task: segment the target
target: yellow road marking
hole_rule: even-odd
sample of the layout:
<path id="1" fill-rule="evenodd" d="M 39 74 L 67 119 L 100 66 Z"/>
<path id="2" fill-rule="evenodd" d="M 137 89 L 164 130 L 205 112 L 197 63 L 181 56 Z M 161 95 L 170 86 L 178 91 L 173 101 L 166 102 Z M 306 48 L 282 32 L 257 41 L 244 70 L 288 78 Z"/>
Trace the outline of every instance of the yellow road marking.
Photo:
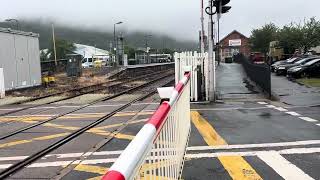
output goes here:
<path id="1" fill-rule="evenodd" d="M 0 148 L 14 146 L 16 145 L 30 143 L 36 140 L 46 140 L 55 138 L 55 135 L 52 135 L 48 136 L 40 137 L 29 140 L 22 140 L 10 142 L 8 143 L 0 144 Z M 110 136 L 112 133 L 100 129 L 105 129 L 109 128 L 116 127 L 123 125 L 123 123 L 119 123 L 117 124 L 109 125 L 92 129 L 88 131 L 87 132 L 99 135 L 106 136 Z M 58 128 L 56 129 L 74 130 L 78 130 L 79 128 L 80 127 L 67 126 L 51 123 L 46 123 L 41 126 L 49 127 Z M 121 133 L 117 133 L 114 137 L 119 139 L 132 140 L 133 140 L 135 136 Z M 33 124 L 33 123 L 37 123 L 37 121 L 34 121 L 34 117 L 26 117 L 24 121 L 23 119 L 23 122 Z M 143 120 L 138 120 L 130 122 L 129 124 L 132 124 L 142 122 L 147 120 L 145 119 L 141 119 Z M 119 115 L 133 115 L 138 114 L 136 113 L 124 113 L 122 114 Z M 148 114 L 153 112 L 144 112 L 142 113 L 138 113 L 139 114 L 143 114 L 147 113 Z"/>
<path id="2" fill-rule="evenodd" d="M 40 116 L 34 115 L 30 116 L 27 115 L 23 116 L 14 116 L 4 117 L 0 118 L 1 123 L 2 122 L 13 121 L 23 121 L 21 122 L 28 121 L 37 121 L 46 120 L 54 116 L 55 115 L 44 115 Z M 71 119 L 76 119 L 95 118 L 99 118 L 104 116 L 108 114 L 106 113 L 90 113 L 86 114 L 72 115 L 72 114 L 57 118 L 58 119 L 64 119 L 62 120 Z M 132 112 L 121 112 L 114 115 L 113 117 L 118 117 L 138 115 L 149 115 L 154 113 L 153 111 L 150 111 L 146 112 L 138 112 L 140 113 Z"/>
<path id="3" fill-rule="evenodd" d="M 96 177 L 95 177 L 87 179 L 88 180 L 102 180 L 100 179 L 104 176 L 98 176 Z"/>
<path id="4" fill-rule="evenodd" d="M 103 126 L 95 128 L 96 129 L 105 129 L 121 126 L 125 124 L 123 123 L 117 123 L 119 124 L 115 124 Z M 145 122 L 149 119 L 140 119 L 142 120 L 138 120 L 132 121 L 126 124 L 134 124 L 142 122 Z"/>
<path id="5" fill-rule="evenodd" d="M 107 172 L 108 168 L 98 166 L 88 165 L 81 164 L 77 165 L 74 169 L 74 170 L 79 171 L 92 173 L 99 174 L 103 175 L 104 174 Z"/>
<path id="6" fill-rule="evenodd" d="M 227 144 L 225 140 L 220 136 L 210 124 L 210 123 L 205 120 L 197 111 L 192 111 L 191 114 L 191 119 L 193 123 L 199 131 L 202 136 L 208 145 L 212 146 L 221 145 L 225 145 Z"/>
<path id="7" fill-rule="evenodd" d="M 218 158 L 221 163 L 228 172 L 232 179 L 239 180 L 258 180 L 262 179 L 260 176 L 250 165 L 243 157 L 239 156 L 218 156 Z M 191 114 L 191 118 L 193 123 L 203 137 L 206 143 L 210 146 L 223 145 L 227 145 L 226 141 L 218 134 L 210 124 L 210 123 L 203 118 L 197 111 L 192 111 Z"/>
<path id="8" fill-rule="evenodd" d="M 61 133 L 57 134 L 51 135 L 39 137 L 30 139 L 31 140 L 20 140 L 6 143 L 2 144 L 0 144 L 0 148 L 10 147 L 13 146 L 23 144 L 30 143 L 34 141 L 39 141 L 52 139 L 65 136 L 69 135 L 71 133 Z"/>

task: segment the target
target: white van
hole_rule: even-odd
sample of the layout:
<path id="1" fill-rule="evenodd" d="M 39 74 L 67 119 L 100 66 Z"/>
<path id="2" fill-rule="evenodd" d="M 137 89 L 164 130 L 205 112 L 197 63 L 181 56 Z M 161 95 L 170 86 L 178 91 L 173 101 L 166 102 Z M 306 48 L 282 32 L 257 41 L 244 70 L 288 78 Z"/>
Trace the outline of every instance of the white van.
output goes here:
<path id="1" fill-rule="evenodd" d="M 82 67 L 84 68 L 88 68 L 93 67 L 94 63 L 93 62 L 93 58 L 83 58 L 82 63 Z"/>

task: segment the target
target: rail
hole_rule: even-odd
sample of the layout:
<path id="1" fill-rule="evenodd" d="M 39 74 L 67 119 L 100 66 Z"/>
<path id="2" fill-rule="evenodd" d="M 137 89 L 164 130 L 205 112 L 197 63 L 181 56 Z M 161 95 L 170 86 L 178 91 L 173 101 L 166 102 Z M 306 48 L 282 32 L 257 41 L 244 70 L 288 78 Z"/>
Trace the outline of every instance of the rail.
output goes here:
<path id="1" fill-rule="evenodd" d="M 180 179 L 184 161 L 184 157 L 189 137 L 190 129 L 190 73 L 186 73 L 180 82 L 176 86 L 169 101 L 164 101 L 149 120 L 138 133 L 117 160 L 102 178 L 104 180 L 120 180 L 143 179 Z"/>
<path id="2" fill-rule="evenodd" d="M 9 177 L 29 165 L 53 151 L 66 144 L 76 138 L 90 129 L 91 129 L 95 127 L 108 119 L 112 117 L 117 113 L 129 107 L 133 104 L 139 101 L 141 101 L 154 94 L 155 94 L 156 90 L 152 90 L 147 93 L 123 105 L 122 105 L 104 116 L 97 119 L 87 125 L 84 126 L 74 131 L 65 137 L 57 141 L 56 141 L 40 150 L 36 152 L 22 160 L 14 164 L 0 172 L 0 179 L 4 179 Z M 115 96 L 106 97 L 106 98 L 102 100 L 106 100 L 117 97 L 132 91 L 135 91 L 142 88 L 154 83 L 160 80 L 165 78 L 165 76 L 164 75 L 163 77 L 153 80 L 141 85 L 139 85 L 128 90 L 121 92 Z M 169 83 L 173 82 L 173 80 L 169 81 L 171 82 L 166 82 L 165 86 Z M 21 132 L 27 129 L 25 127 L 24 130 L 20 131 Z M 33 127 L 28 127 L 29 130 Z M 15 134 L 18 132 L 14 132 Z M 111 134 L 114 132 L 110 132 Z M 83 107 L 80 108 L 84 108 L 84 105 Z M 86 107 L 88 107 L 87 104 Z M 41 124 L 36 124 L 39 125 Z"/>

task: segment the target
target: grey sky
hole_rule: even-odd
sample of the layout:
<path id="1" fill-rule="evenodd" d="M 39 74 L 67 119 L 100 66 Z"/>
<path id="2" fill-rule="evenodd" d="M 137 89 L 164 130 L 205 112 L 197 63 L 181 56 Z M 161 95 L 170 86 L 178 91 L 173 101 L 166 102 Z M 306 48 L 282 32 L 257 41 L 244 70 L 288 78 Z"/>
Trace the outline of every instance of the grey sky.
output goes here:
<path id="1" fill-rule="evenodd" d="M 126 30 L 145 30 L 159 32 L 180 38 L 191 40 L 197 40 L 197 32 L 200 26 L 199 16 L 200 12 L 200 0 L 1 0 L 0 11 L 0 22 L 7 18 L 50 18 L 65 24 L 98 28 L 111 29 L 113 23 L 120 20 L 126 22 L 120 27 Z M 269 22 L 273 22 L 277 25 L 281 26 L 292 21 L 300 22 L 305 18 L 315 17 L 320 18 L 320 13 L 319 9 L 320 5 L 320 0 L 231 0 L 232 9 L 229 13 L 223 16 L 221 27 L 221 37 L 233 30 L 236 29 L 248 36 L 253 28 L 259 27 L 264 24 Z M 208 0 L 204 0 L 206 6 Z"/>

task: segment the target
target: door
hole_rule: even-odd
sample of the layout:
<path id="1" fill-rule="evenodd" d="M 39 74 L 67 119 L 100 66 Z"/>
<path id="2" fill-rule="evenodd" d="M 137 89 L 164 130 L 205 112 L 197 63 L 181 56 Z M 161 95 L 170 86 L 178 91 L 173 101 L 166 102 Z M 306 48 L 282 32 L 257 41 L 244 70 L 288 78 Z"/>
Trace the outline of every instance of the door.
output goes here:
<path id="1" fill-rule="evenodd" d="M 19 35 L 15 35 L 15 47 L 16 53 L 17 73 L 17 88 L 26 87 L 31 85 L 30 73 L 30 69 L 28 53 L 28 37 L 23 36 Z"/>

